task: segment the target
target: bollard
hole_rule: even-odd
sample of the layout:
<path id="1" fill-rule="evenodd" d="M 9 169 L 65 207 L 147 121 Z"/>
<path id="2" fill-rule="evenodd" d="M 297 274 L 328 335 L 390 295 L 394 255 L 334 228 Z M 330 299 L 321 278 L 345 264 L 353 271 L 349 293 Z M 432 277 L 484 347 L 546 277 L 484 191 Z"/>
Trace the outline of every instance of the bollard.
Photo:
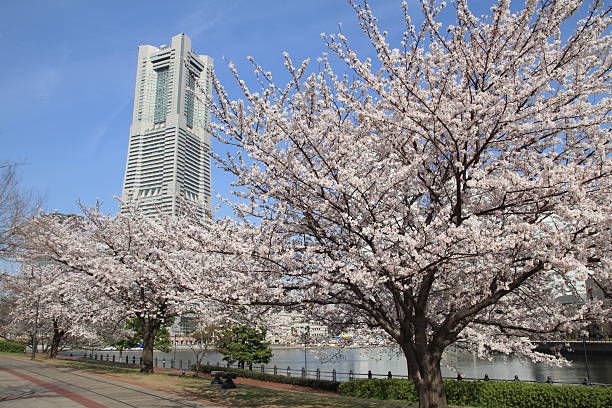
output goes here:
<path id="1" fill-rule="evenodd" d="M 388 371 L 387 377 L 388 379 L 392 379 L 392 372 L 390 371 Z"/>
<path id="2" fill-rule="evenodd" d="M 273 370 L 274 375 L 277 375 L 277 367 L 275 364 Z"/>
<path id="3" fill-rule="evenodd" d="M 334 368 L 332 371 L 332 381 L 334 382 L 338 381 L 337 380 L 336 370 Z"/>
<path id="4" fill-rule="evenodd" d="M 316 379 L 319 380 L 320 380 L 321 376 L 320 375 L 320 370 L 318 367 L 316 370 Z"/>
<path id="5" fill-rule="evenodd" d="M 289 365 L 287 368 L 287 377 L 291 377 L 291 371 Z"/>
<path id="6" fill-rule="evenodd" d="M 488 374 L 485 373 L 484 380 L 485 381 L 489 381 L 490 379 L 488 375 Z"/>
<path id="7" fill-rule="evenodd" d="M 372 379 L 373 377 L 371 370 L 368 370 L 368 374 L 367 375 L 368 379 Z"/>

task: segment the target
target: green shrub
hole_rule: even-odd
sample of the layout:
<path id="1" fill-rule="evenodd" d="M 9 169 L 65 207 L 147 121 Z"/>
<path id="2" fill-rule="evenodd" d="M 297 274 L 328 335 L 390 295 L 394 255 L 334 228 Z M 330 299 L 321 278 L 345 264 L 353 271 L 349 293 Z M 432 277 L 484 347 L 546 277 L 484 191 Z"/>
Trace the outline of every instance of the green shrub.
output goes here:
<path id="1" fill-rule="evenodd" d="M 17 353 L 24 353 L 26 348 L 26 346 L 11 342 L 3 340 L 0 339 L 0 352 Z"/>
<path id="2" fill-rule="evenodd" d="M 194 365 L 192 369 L 201 373 L 209 373 L 212 371 L 223 371 L 236 373 L 239 377 L 256 379 L 257 380 L 273 382 L 310 387 L 312 388 L 330 391 L 337 391 L 339 383 L 333 381 L 310 379 L 312 378 L 290 377 L 265 373 L 243 369 L 233 368 L 228 368 L 209 365 L 200 365 L 199 368 Z"/>
<path id="3" fill-rule="evenodd" d="M 612 408 L 612 389 L 608 387 L 594 387 L 529 383 L 519 382 L 497 382 L 445 380 L 445 387 L 448 403 L 455 405 L 470 405 L 491 408 Z M 418 401 L 418 397 L 412 381 L 396 379 L 371 379 L 369 380 L 355 380 L 340 384 L 338 388 L 339 393 L 343 395 L 367 398 L 404 400 L 411 401 Z"/>

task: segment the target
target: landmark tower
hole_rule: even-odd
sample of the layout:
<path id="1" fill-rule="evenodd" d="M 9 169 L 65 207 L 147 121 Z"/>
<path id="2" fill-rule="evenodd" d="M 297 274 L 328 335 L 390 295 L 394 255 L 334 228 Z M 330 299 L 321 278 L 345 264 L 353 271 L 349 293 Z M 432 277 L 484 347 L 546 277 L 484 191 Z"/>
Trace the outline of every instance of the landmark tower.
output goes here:
<path id="1" fill-rule="evenodd" d="M 159 47 L 148 45 L 139 45 L 133 114 L 130 130 L 128 152 L 122 194 L 123 203 L 137 202 L 141 210 L 150 215 L 179 213 L 181 201 L 194 202 L 201 217 L 211 208 L 210 134 L 209 129 L 210 115 L 211 83 L 213 60 L 208 56 L 196 54 L 191 48 L 191 40 L 182 33 L 173 37 L 169 46 L 163 45 Z"/>

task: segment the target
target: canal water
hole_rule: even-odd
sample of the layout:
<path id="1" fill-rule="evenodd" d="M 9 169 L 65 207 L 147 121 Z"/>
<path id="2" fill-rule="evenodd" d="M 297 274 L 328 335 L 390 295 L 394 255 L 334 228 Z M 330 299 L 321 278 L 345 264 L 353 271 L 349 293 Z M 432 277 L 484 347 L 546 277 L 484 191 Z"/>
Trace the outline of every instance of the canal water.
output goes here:
<path id="1" fill-rule="evenodd" d="M 569 355 L 571 365 L 562 367 L 529 361 L 507 356 L 497 356 L 491 360 L 482 360 L 471 354 L 454 351 L 448 351 L 445 358 L 446 362 L 442 369 L 444 377 L 456 377 L 460 373 L 463 378 L 484 378 L 485 374 L 491 379 L 510 380 L 517 376 L 522 381 L 546 381 L 549 376 L 554 382 L 565 383 L 581 383 L 588 375 L 592 383 L 612 384 L 612 356 L 604 355 L 586 355 Z M 404 358 L 395 348 L 387 347 L 378 348 L 353 348 L 341 350 L 308 348 L 305 353 L 303 348 L 274 348 L 272 361 L 264 366 L 267 373 L 276 365 L 279 374 L 285 374 L 289 366 L 295 376 L 305 364 L 310 377 L 314 377 L 315 370 L 320 369 L 322 379 L 331 379 L 331 371 L 336 369 L 338 381 L 348 380 L 348 373 L 352 371 L 355 378 L 364 378 L 370 370 L 374 375 L 385 376 L 390 370 L 394 377 L 408 375 Z M 156 351 L 157 366 L 171 367 L 171 360 L 175 360 L 175 367 L 179 368 L 179 361 L 184 369 L 195 362 L 195 354 L 189 349 L 177 349 L 166 353 Z M 215 351 L 209 351 L 203 359 L 203 363 L 224 365 L 223 356 Z M 142 351 L 123 351 L 122 360 L 127 356 L 131 362 L 134 355 L 138 361 Z M 106 356 L 114 354 L 117 360 L 119 352 L 110 351 L 94 351 L 90 353 Z M 72 351 L 75 355 L 81 355 L 82 351 Z M 67 356 L 71 351 L 61 352 Z"/>

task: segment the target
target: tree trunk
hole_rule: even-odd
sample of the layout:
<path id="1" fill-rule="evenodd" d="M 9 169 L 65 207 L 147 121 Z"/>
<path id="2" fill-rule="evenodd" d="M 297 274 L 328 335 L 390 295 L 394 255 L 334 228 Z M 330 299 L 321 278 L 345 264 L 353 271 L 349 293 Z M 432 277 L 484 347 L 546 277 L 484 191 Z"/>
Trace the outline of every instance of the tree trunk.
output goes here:
<path id="1" fill-rule="evenodd" d="M 153 357 L 155 338 L 161 324 L 160 320 L 148 318 L 139 318 L 142 327 L 143 339 L 143 346 L 141 372 L 148 373 L 153 373 L 154 371 Z"/>
<path id="2" fill-rule="evenodd" d="M 440 365 L 442 350 L 433 352 L 427 351 L 416 352 L 421 355 L 407 355 L 412 352 L 410 347 L 402 347 L 406 356 L 410 377 L 413 379 L 419 399 L 419 408 L 447 408 L 448 406 Z"/>
<path id="3" fill-rule="evenodd" d="M 48 354 L 49 358 L 56 358 L 58 352 L 60 348 L 61 342 L 65 334 L 64 330 L 59 329 L 58 325 L 56 321 L 53 321 L 53 335 L 49 349 Z"/>

